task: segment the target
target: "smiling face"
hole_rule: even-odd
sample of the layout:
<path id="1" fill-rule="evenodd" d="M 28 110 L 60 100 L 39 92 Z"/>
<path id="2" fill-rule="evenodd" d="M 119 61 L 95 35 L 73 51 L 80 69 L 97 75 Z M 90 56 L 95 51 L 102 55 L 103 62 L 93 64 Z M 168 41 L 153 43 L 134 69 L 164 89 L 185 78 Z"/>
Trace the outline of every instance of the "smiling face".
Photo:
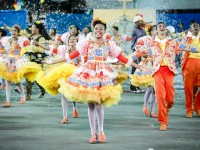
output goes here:
<path id="1" fill-rule="evenodd" d="M 19 33 L 19 32 L 14 26 L 11 30 L 11 36 L 14 38 L 18 37 Z"/>
<path id="2" fill-rule="evenodd" d="M 166 34 L 166 27 L 164 23 L 159 23 L 157 26 L 157 28 L 158 34 L 162 34 L 162 35 Z"/>
<path id="3" fill-rule="evenodd" d="M 78 31 L 76 27 L 71 27 L 69 31 L 70 33 L 70 35 L 75 35 L 79 32 Z"/>
<path id="4" fill-rule="evenodd" d="M 76 36 L 71 36 L 68 41 L 68 44 L 71 46 L 75 46 L 77 42 L 77 40 Z"/>
<path id="5" fill-rule="evenodd" d="M 100 24 L 96 24 L 94 28 L 94 29 L 93 33 L 95 38 L 98 39 L 104 38 L 103 37 L 103 36 L 105 33 L 105 29 L 104 25 Z"/>
<path id="6" fill-rule="evenodd" d="M 194 34 L 198 34 L 200 30 L 199 24 L 197 23 L 193 23 L 190 28 L 190 31 Z"/>

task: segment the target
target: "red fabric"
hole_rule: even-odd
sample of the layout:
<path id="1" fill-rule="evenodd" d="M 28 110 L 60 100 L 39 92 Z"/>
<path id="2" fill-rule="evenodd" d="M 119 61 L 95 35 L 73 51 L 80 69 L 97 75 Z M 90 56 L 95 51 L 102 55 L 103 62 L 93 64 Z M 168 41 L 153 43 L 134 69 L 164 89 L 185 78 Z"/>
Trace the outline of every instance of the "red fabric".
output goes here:
<path id="1" fill-rule="evenodd" d="M 63 41 L 61 40 L 61 36 L 60 34 L 57 38 L 58 41 Z"/>
<path id="2" fill-rule="evenodd" d="M 25 40 L 27 41 L 24 41 L 23 45 L 24 47 L 30 45 L 30 41 L 29 40 Z"/>
<path id="3" fill-rule="evenodd" d="M 58 53 L 58 49 L 57 48 L 53 48 L 53 51 L 52 52 L 56 54 Z"/>
<path id="4" fill-rule="evenodd" d="M 195 101 L 194 98 L 194 87 L 196 86 L 200 87 L 200 59 L 188 58 L 184 69 L 182 73 L 183 77 L 184 84 L 185 96 L 185 100 L 186 112 L 189 113 L 194 111 L 192 105 L 194 99 L 194 109 L 196 109 L 200 110 L 200 106 L 199 105 L 200 101 L 199 96 L 200 98 L 199 93 L 197 95 Z"/>
<path id="5" fill-rule="evenodd" d="M 127 36 L 126 41 L 131 41 L 133 39 L 129 37 L 128 38 Z"/>
<path id="6" fill-rule="evenodd" d="M 75 51 L 68 56 L 70 57 L 68 58 L 73 59 L 79 56 L 80 54 L 77 50 Z"/>
<path id="7" fill-rule="evenodd" d="M 168 124 L 167 110 L 171 108 L 174 104 L 174 73 L 167 67 L 160 67 L 160 68 L 155 74 L 154 72 L 155 86 L 155 92 L 158 104 L 158 120 L 160 123 L 161 124 Z"/>
<path id="8" fill-rule="evenodd" d="M 120 55 L 116 58 L 118 59 L 122 62 L 126 64 L 128 62 L 128 58 L 124 57 L 122 54 L 118 54 Z"/>

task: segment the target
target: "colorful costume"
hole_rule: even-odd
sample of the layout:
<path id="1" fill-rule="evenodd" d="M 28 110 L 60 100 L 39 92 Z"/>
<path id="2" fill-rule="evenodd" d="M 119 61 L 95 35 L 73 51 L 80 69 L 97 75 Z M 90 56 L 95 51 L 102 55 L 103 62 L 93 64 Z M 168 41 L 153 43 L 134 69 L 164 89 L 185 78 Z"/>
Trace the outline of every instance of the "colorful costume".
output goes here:
<path id="1" fill-rule="evenodd" d="M 3 78 L 14 83 L 18 83 L 22 80 L 21 79 L 25 78 L 30 81 L 34 81 L 35 78 L 37 73 L 41 70 L 41 67 L 35 63 L 30 62 L 27 58 L 23 57 L 20 55 L 20 51 L 22 47 L 28 47 L 30 43 L 27 38 L 23 37 L 19 37 L 17 41 L 14 42 L 16 43 L 11 43 L 11 39 L 6 40 L 3 42 L 9 42 L 2 45 L 6 45 L 9 47 L 4 47 L 7 49 L 7 53 L 5 54 L 4 54 L 3 58 L 0 63 L 0 73 L 2 77 Z"/>
<path id="2" fill-rule="evenodd" d="M 118 63 L 118 59 L 113 59 L 109 57 L 107 61 L 110 63 L 111 69 L 112 67 L 115 71 L 117 75 L 115 80 L 116 80 L 117 83 L 121 84 L 128 79 L 128 76 L 126 70 L 127 69 L 124 64 Z M 122 49 L 124 48 L 123 46 L 124 44 L 122 43 L 127 42 L 131 40 L 131 38 L 124 34 L 120 35 L 117 35 L 112 37 L 111 40 L 112 42 L 113 40 L 116 44 L 118 46 Z"/>
<path id="3" fill-rule="evenodd" d="M 58 90 L 59 86 L 58 84 L 58 80 L 64 78 L 65 80 L 70 76 L 71 76 L 76 68 L 75 66 L 78 65 L 78 60 L 76 59 L 74 59 L 72 63 L 72 64 L 61 63 L 54 65 L 48 69 L 39 73 L 38 74 L 36 80 L 49 94 L 54 95 L 58 94 Z M 65 45 L 61 45 L 56 49 L 51 50 L 51 51 L 53 58 L 50 58 L 53 60 L 61 58 L 67 53 L 69 53 L 69 50 L 67 46 Z"/>
<path id="4" fill-rule="evenodd" d="M 120 85 L 114 85 L 113 80 L 116 76 L 113 70 L 109 66 L 106 61 L 108 56 L 115 58 L 117 58 L 122 61 L 126 63 L 130 63 L 127 58 L 124 58 L 121 54 L 121 48 L 117 47 L 115 43 L 110 41 L 105 43 L 100 47 L 92 41 L 83 40 L 77 44 L 77 49 L 74 53 L 70 54 L 67 60 L 71 60 L 80 55 L 88 58 L 88 61 L 75 70 L 74 74 L 70 77 L 67 81 L 63 80 L 59 82 L 60 85 L 59 92 L 63 94 L 65 97 L 78 102 L 102 104 L 106 106 L 110 106 L 118 103 L 120 99 L 120 94 L 122 93 L 122 89 Z"/>
<path id="5" fill-rule="evenodd" d="M 143 86 L 147 87 L 145 86 L 153 86 L 154 84 L 154 80 L 152 76 L 152 62 L 153 64 L 151 56 L 147 57 L 149 58 L 143 58 L 143 60 L 138 64 L 143 65 L 144 65 L 148 68 L 150 69 L 147 71 L 141 71 L 140 69 L 136 69 L 136 70 L 133 75 L 130 76 L 131 80 L 130 80 L 132 85 L 139 87 Z M 141 38 L 138 41 L 137 45 L 139 45 L 141 42 L 141 45 L 149 45 L 150 47 L 152 40 L 153 39 L 149 36 L 145 36 Z"/>
<path id="6" fill-rule="evenodd" d="M 200 115 L 200 92 L 199 90 L 197 94 L 193 92 L 193 90 L 195 86 L 200 87 L 200 35 L 196 37 L 191 35 L 189 36 L 187 36 L 187 43 L 196 46 L 198 49 L 198 53 L 196 53 L 186 52 L 184 57 L 185 57 L 183 62 L 182 73 L 184 82 L 185 96 L 185 104 L 187 117 L 192 117 L 193 110 L 194 111 L 196 111 L 199 117 Z M 193 96 L 194 98 L 196 95 L 196 97 L 193 101 Z M 194 101 L 194 108 L 192 105 Z M 195 96 L 193 95 L 196 94 Z"/>
<path id="7" fill-rule="evenodd" d="M 155 80 L 155 84 L 156 96 L 158 103 L 158 121 L 159 121 L 161 125 L 167 125 L 168 123 L 168 113 L 171 108 L 174 104 L 174 85 L 173 87 L 174 81 L 174 77 L 177 73 L 176 67 L 175 64 L 175 58 L 176 54 L 180 52 L 180 48 L 182 50 L 191 50 L 196 53 L 196 49 L 192 48 L 193 49 L 188 49 L 187 45 L 185 45 L 184 39 L 178 39 L 177 41 L 170 39 L 166 38 L 162 40 L 160 40 L 157 36 L 154 41 L 149 42 L 149 44 L 143 42 L 142 40 L 138 42 L 136 46 L 137 52 L 139 52 L 144 51 L 149 53 L 152 57 L 153 67 L 152 74 Z"/>

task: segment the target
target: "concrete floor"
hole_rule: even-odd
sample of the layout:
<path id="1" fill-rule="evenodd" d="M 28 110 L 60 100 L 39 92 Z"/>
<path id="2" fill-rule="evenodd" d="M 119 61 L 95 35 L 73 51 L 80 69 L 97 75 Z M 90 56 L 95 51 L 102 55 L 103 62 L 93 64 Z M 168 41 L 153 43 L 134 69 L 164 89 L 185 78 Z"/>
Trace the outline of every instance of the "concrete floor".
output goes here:
<path id="1" fill-rule="evenodd" d="M 92 149 L 99 150 L 173 150 L 200 150 L 200 120 L 195 113 L 192 119 L 185 119 L 184 99 L 182 90 L 176 90 L 176 103 L 170 113 L 168 130 L 163 132 L 159 131 L 159 125 L 156 119 L 145 117 L 142 112 L 143 98 L 143 94 L 136 95 L 126 92 L 123 93 L 121 101 L 119 105 L 109 108 L 105 108 L 105 133 L 107 137 L 107 143 L 103 144 L 96 144 L 92 145 L 88 143 L 90 136 L 90 131 L 87 114 L 87 106 L 83 104 L 78 104 L 79 114 L 79 118 L 75 120 L 72 116 L 72 106 L 69 102 L 69 124 L 65 125 L 60 124 L 62 117 L 62 112 L 60 104 L 60 96 L 54 97 L 47 95 L 42 99 L 37 99 L 36 95 L 39 91 L 34 87 L 33 99 L 24 105 L 18 104 L 19 95 L 13 92 L 11 100 L 12 108 L 2 108 L 2 104 L 5 99 L 5 92 L 0 90 L 0 150 L 80 150 L 88 150 Z"/>

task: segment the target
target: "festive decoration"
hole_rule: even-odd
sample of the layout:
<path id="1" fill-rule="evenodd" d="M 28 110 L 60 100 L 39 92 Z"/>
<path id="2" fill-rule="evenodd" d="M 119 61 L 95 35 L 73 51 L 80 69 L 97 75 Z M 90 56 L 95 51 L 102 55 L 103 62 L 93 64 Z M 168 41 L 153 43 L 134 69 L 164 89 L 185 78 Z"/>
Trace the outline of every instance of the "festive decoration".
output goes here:
<path id="1" fill-rule="evenodd" d="M 40 0 L 40 2 L 42 5 L 45 1 L 46 0 Z"/>
<path id="2" fill-rule="evenodd" d="M 21 0 L 15 0 L 14 5 L 15 10 L 20 10 L 23 4 Z"/>

